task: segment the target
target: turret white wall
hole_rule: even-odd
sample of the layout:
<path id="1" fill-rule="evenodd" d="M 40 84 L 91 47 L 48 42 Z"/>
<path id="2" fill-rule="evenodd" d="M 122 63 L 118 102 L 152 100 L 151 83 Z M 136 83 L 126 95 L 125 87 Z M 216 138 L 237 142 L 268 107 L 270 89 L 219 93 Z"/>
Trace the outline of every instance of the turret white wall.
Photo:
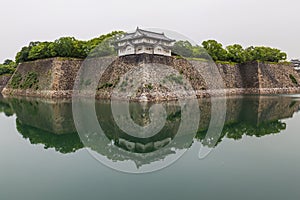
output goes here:
<path id="1" fill-rule="evenodd" d="M 171 50 L 164 49 L 164 48 L 160 46 L 152 47 L 147 46 L 143 45 L 140 45 L 134 48 L 133 46 L 128 46 L 125 48 L 119 49 L 118 51 L 118 55 L 120 56 L 136 54 L 144 54 L 142 53 L 151 54 L 162 55 L 167 56 L 171 56 Z"/>
<path id="2" fill-rule="evenodd" d="M 167 56 L 171 56 L 171 50 L 169 49 L 164 48 L 160 45 L 156 45 L 158 44 L 162 44 L 166 47 L 165 42 L 159 42 L 145 38 L 140 39 L 135 41 L 132 41 L 133 44 L 131 44 L 123 48 L 120 48 L 118 51 L 118 55 L 120 56 L 136 54 L 140 54 L 145 53 L 150 54 L 154 54 Z M 120 46 L 124 44 L 125 43 L 119 43 L 118 46 Z M 146 43 L 147 45 L 142 44 L 138 45 L 140 43 Z M 169 43 L 168 44 L 171 48 L 171 44 Z M 135 46 L 135 47 L 133 46 L 134 44 Z"/>
<path id="3" fill-rule="evenodd" d="M 154 54 L 163 55 L 167 56 L 171 56 L 171 50 L 167 50 L 160 46 L 156 46 L 154 49 Z"/>
<path id="4" fill-rule="evenodd" d="M 118 55 L 121 56 L 135 54 L 135 50 L 133 46 L 127 46 L 124 50 L 124 48 L 119 49 L 118 51 Z"/>

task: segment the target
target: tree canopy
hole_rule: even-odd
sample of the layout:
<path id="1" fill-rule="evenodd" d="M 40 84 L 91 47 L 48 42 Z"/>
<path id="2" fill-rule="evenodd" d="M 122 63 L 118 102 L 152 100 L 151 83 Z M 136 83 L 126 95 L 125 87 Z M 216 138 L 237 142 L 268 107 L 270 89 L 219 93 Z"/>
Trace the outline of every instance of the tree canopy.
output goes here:
<path id="1" fill-rule="evenodd" d="M 108 34 L 102 35 L 99 37 L 86 41 L 78 40 L 73 37 L 63 37 L 58 39 L 53 42 L 40 42 L 38 41 L 34 42 L 30 42 L 28 46 L 23 47 L 20 52 L 18 52 L 15 59 L 17 63 L 36 60 L 41 59 L 55 57 L 63 57 L 82 58 L 86 58 L 93 49 L 97 47 L 96 56 L 106 56 L 115 54 L 115 50 L 113 45 L 111 43 L 113 39 L 117 37 L 124 32 L 119 31 L 115 31 Z M 95 50 L 93 53 L 95 54 Z"/>
<path id="2" fill-rule="evenodd" d="M 13 74 L 15 70 L 17 65 L 14 61 L 8 59 L 4 61 L 3 64 L 0 64 L 0 76 L 3 75 L 9 75 Z"/>
<path id="3" fill-rule="evenodd" d="M 225 61 L 238 63 L 242 63 L 254 61 L 276 62 L 283 61 L 287 59 L 287 54 L 278 49 L 269 47 L 254 47 L 252 46 L 245 49 L 239 44 L 230 45 L 224 48 L 222 44 L 214 40 L 208 40 L 202 42 L 202 46 L 197 45 L 193 46 L 190 42 L 186 41 L 177 41 L 174 45 L 173 49 L 172 49 L 175 54 L 185 57 L 190 58 L 202 58 L 206 59 L 210 57 L 215 61 Z"/>
<path id="4" fill-rule="evenodd" d="M 103 56 L 116 55 L 117 52 L 113 42 L 120 37 L 124 32 L 120 31 L 114 31 L 108 34 L 105 34 L 87 41 L 79 40 L 73 37 L 62 37 L 52 42 L 44 41 L 46 42 L 38 42 L 40 41 L 31 42 L 26 46 L 22 47 L 15 57 L 15 62 L 9 59 L 5 60 L 3 64 L 0 64 L 0 75 L 8 74 L 12 74 L 15 70 L 18 63 L 46 58 L 59 57 L 85 58 L 88 56 L 92 57 L 99 56 Z M 208 41 L 203 41 L 201 45 L 193 45 L 188 41 L 177 41 L 172 48 L 172 52 L 176 55 L 182 56 L 188 58 L 198 58 L 207 59 L 211 58 L 215 61 L 222 61 L 240 63 L 255 61 L 274 62 L 279 62 L 287 59 L 287 54 L 278 49 L 274 48 L 261 46 L 255 47 L 252 46 L 245 48 L 238 44 L 229 45 L 225 47 L 220 43 L 215 40 L 206 40 Z"/>
<path id="5" fill-rule="evenodd" d="M 208 41 L 203 41 L 202 44 L 203 47 L 212 58 L 213 60 L 217 61 L 227 61 L 227 51 L 224 49 L 222 44 L 217 42 L 218 41 L 212 40 L 206 40 Z"/>

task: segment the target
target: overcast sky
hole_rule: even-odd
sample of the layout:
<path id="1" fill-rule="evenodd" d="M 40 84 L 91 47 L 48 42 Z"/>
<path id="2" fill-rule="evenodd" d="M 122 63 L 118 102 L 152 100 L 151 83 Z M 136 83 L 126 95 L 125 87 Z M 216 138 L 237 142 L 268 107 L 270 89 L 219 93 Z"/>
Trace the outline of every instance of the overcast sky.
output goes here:
<path id="1" fill-rule="evenodd" d="M 114 30 L 133 30 L 138 26 L 142 28 L 158 28 L 176 31 L 190 38 L 199 43 L 207 39 L 215 39 L 226 45 L 240 42 L 243 46 L 256 45 L 265 45 L 279 48 L 288 53 L 289 58 L 300 58 L 299 38 L 300 34 L 300 0 L 294 0 L 224 0 L 148 0 L 150 1 L 140 0 L 53 0 L 49 1 L 35 0 L 0 0 L 1 15 L 0 20 L 1 29 L 0 34 L 0 62 L 7 58 L 13 58 L 22 46 L 26 45 L 31 41 L 50 41 L 63 36 L 73 36 L 79 39 L 89 39 Z"/>

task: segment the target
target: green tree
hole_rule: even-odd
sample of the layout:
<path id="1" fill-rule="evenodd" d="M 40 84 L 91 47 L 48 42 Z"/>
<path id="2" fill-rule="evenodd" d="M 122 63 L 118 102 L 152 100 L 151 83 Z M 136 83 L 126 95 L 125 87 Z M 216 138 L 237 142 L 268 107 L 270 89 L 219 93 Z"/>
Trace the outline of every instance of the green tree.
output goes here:
<path id="1" fill-rule="evenodd" d="M 262 61 L 273 62 L 277 62 L 286 60 L 287 56 L 287 54 L 278 49 L 269 47 L 256 47 L 250 46 L 252 47 L 248 47 L 245 51 L 246 59 L 246 61 Z"/>
<path id="2" fill-rule="evenodd" d="M 202 46 L 196 45 L 197 46 L 193 46 L 192 51 L 192 57 L 197 58 L 210 59 L 210 57 L 208 53 L 206 51 Z"/>
<path id="3" fill-rule="evenodd" d="M 15 58 L 16 62 L 19 63 L 23 62 L 28 61 L 28 57 L 30 48 L 28 47 L 23 47 L 20 52 L 18 52 Z"/>
<path id="4" fill-rule="evenodd" d="M 53 45 L 54 50 L 57 54 L 57 56 L 64 57 L 71 57 L 71 56 L 75 51 L 74 45 L 75 39 L 74 37 L 63 37 L 54 41 L 54 47 Z"/>
<path id="5" fill-rule="evenodd" d="M 37 45 L 32 47 L 29 52 L 28 57 L 29 60 L 34 60 L 39 59 L 52 57 L 54 55 L 52 55 L 50 50 L 49 47 L 50 43 L 48 42 L 42 42 Z"/>
<path id="6" fill-rule="evenodd" d="M 113 56 L 117 55 L 117 52 L 113 44 L 113 41 L 110 39 L 106 39 L 100 43 L 90 51 L 89 56 L 92 57 L 100 57 L 109 56 Z"/>
<path id="7" fill-rule="evenodd" d="M 192 44 L 188 41 L 179 41 L 175 43 L 172 49 L 173 52 L 178 55 L 185 57 L 192 57 L 193 53 L 193 48 Z"/>
<path id="8" fill-rule="evenodd" d="M 34 41 L 36 42 L 30 42 L 28 46 L 22 47 L 21 51 L 17 53 L 16 58 L 15 56 L 16 63 L 25 62 L 31 60 L 28 58 L 30 50 L 35 46 L 39 45 L 41 43 L 38 41 Z"/>
<path id="9" fill-rule="evenodd" d="M 5 74 L 9 75 L 13 74 L 16 69 L 16 65 L 17 67 L 16 63 L 11 60 L 5 60 L 3 64 L 0 64 L 0 75 L 5 75 Z"/>
<path id="10" fill-rule="evenodd" d="M 207 52 L 212 58 L 215 61 L 227 61 L 227 51 L 224 49 L 222 44 L 217 42 L 218 41 L 212 40 L 202 41 L 202 45 Z"/>
<path id="11" fill-rule="evenodd" d="M 10 65 L 11 64 L 15 62 L 9 59 L 6 59 L 3 63 L 3 65 Z"/>
<path id="12" fill-rule="evenodd" d="M 246 59 L 245 51 L 242 46 L 238 44 L 233 44 L 235 45 L 230 45 L 226 47 L 227 53 L 227 60 L 233 62 L 239 63 L 243 63 L 247 60 Z"/>

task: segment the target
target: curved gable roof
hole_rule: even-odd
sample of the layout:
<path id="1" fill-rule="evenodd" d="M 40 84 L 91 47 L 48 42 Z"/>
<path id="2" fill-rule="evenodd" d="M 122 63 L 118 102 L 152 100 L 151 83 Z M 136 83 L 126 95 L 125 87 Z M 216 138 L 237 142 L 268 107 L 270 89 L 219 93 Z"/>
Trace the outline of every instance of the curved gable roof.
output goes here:
<path id="1" fill-rule="evenodd" d="M 129 33 L 125 34 L 125 36 L 120 39 L 119 42 L 123 41 L 128 40 L 136 39 L 144 37 L 155 39 L 171 42 L 176 41 L 169 38 L 163 33 L 158 33 L 150 31 L 144 30 L 137 28 L 135 32 L 133 33 Z"/>

